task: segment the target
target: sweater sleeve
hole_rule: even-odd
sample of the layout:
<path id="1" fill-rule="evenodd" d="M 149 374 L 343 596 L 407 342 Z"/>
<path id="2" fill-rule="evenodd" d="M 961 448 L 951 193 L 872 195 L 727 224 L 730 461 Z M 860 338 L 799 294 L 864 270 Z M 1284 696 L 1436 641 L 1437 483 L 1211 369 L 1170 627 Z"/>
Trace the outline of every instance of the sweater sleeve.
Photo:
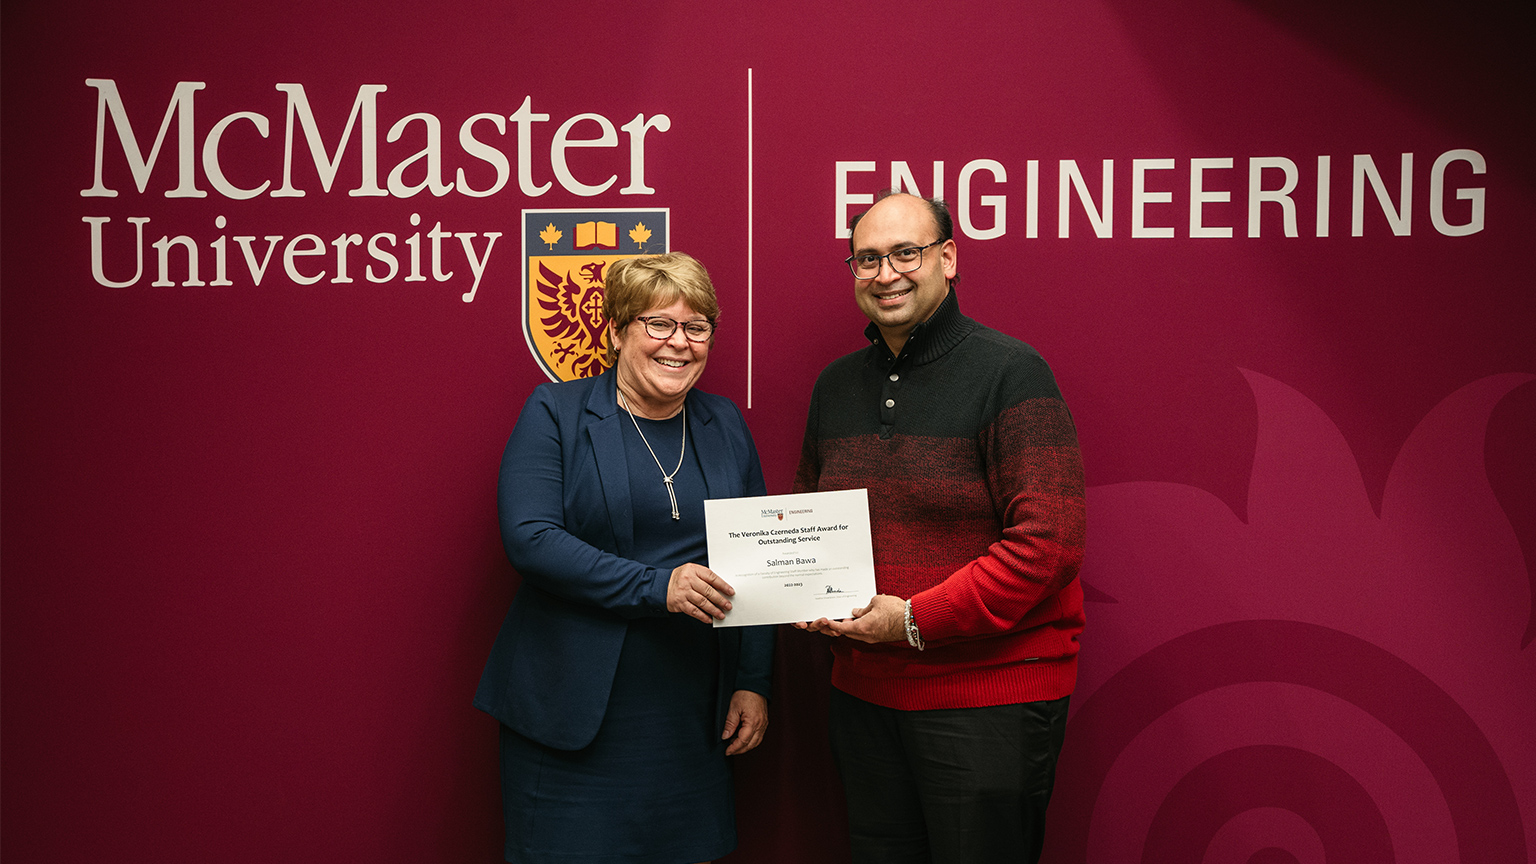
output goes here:
<path id="1" fill-rule="evenodd" d="M 982 555 L 966 563 L 934 587 L 912 597 L 912 615 L 926 640 L 985 637 L 1034 624 L 1033 617 L 1060 615 L 1052 601 L 1077 577 L 1084 554 L 1085 501 L 1082 463 L 1072 418 L 1043 361 L 1037 362 L 1046 379 L 1027 388 L 1033 395 L 1003 410 L 981 429 L 978 440 L 994 505 L 1002 525 L 1000 537 Z"/>

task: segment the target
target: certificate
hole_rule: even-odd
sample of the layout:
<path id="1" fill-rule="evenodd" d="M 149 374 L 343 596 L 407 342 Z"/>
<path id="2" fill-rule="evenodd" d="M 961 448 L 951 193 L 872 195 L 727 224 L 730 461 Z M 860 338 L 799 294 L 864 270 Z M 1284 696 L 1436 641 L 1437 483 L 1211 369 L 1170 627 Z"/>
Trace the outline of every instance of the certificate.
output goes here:
<path id="1" fill-rule="evenodd" d="M 705 500 L 709 568 L 735 588 L 731 609 L 716 627 L 774 624 L 849 617 L 852 610 L 864 606 L 876 593 L 866 489 Z"/>

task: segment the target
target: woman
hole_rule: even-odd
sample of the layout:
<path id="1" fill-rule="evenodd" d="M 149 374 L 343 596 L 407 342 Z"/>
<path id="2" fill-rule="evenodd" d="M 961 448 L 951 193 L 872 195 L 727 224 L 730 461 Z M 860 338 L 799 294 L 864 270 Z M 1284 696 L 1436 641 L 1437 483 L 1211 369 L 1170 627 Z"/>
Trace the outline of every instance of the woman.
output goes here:
<path id="1" fill-rule="evenodd" d="M 606 276 L 605 299 L 611 369 L 595 378 L 539 386 L 528 399 L 504 452 L 498 490 L 502 536 L 509 558 L 523 579 L 483 674 L 474 704 L 501 720 L 503 794 L 507 835 L 505 858 L 513 862 L 688 864 L 723 856 L 735 846 L 731 774 L 725 757 L 754 749 L 764 736 L 773 628 L 711 628 L 729 609 L 733 588 L 706 567 L 703 500 L 766 494 L 758 456 L 739 409 L 728 399 L 692 390 L 712 350 L 718 306 L 708 275 L 698 261 L 680 252 L 615 262 Z"/>

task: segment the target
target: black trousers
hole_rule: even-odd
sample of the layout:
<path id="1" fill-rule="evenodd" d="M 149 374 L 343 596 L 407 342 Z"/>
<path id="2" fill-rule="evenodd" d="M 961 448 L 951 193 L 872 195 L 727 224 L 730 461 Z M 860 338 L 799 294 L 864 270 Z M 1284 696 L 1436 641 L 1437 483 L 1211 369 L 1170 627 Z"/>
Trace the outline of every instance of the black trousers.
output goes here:
<path id="1" fill-rule="evenodd" d="M 1066 723 L 1069 696 L 1057 700 L 978 708 L 901 711 L 871 704 L 833 688 L 830 704 L 829 735 L 848 803 L 852 860 L 856 864 L 988 864 L 995 862 L 1037 862 L 1043 846 L 1045 818 Z"/>

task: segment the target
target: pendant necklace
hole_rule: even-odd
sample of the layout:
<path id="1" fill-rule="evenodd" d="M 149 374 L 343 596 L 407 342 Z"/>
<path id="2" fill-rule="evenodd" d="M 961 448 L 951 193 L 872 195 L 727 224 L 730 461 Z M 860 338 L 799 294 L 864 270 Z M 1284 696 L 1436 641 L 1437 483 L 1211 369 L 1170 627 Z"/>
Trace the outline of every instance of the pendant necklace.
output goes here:
<path id="1" fill-rule="evenodd" d="M 669 474 L 662 465 L 654 450 L 649 443 L 639 425 L 623 394 L 619 392 L 618 397 L 621 404 L 629 415 L 639 435 L 663 476 L 663 480 L 671 503 L 671 519 L 680 520 L 680 513 L 674 491 L 674 478 L 680 469 L 686 452 L 686 403 L 682 409 L 682 446 L 677 467 Z"/>

